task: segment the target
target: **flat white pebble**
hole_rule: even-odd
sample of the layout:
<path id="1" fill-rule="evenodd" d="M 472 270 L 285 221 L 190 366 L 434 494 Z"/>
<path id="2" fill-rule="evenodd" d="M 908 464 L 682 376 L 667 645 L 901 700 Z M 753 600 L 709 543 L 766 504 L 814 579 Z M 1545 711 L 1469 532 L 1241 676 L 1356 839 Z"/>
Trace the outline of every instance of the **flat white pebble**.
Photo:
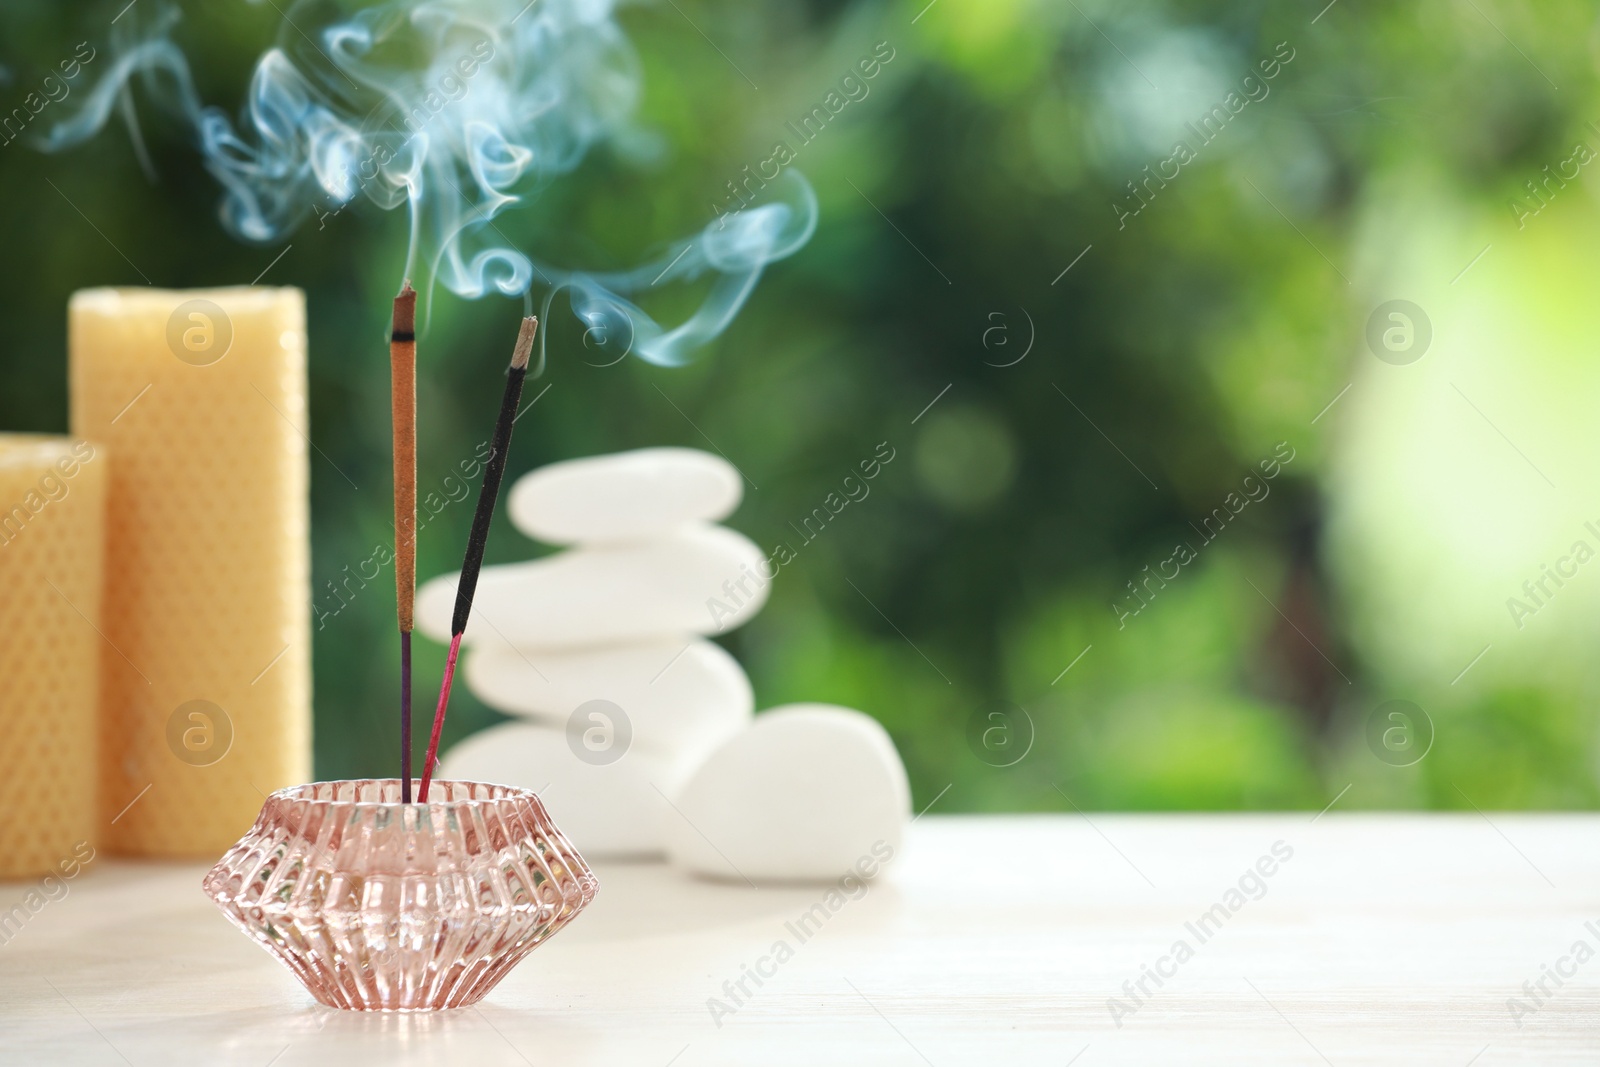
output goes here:
<path id="1" fill-rule="evenodd" d="M 765 602 L 771 582 L 761 579 L 766 566 L 763 552 L 745 536 L 723 527 L 690 525 L 645 544 L 573 548 L 541 560 L 483 568 L 464 640 L 469 645 L 511 643 L 526 649 L 560 649 L 636 642 L 678 633 L 711 634 L 734 628 L 753 616 Z M 438 577 L 421 586 L 417 600 L 417 622 L 426 637 L 448 643 L 459 573 Z"/>
<path id="2" fill-rule="evenodd" d="M 707 639 L 681 636 L 646 643 L 564 651 L 524 650 L 490 640 L 466 654 L 461 673 L 467 688 L 489 707 L 561 729 L 579 706 L 597 698 L 613 702 L 628 718 L 634 743 L 665 753 L 693 753 L 699 758 L 749 723 L 755 704 L 750 682 L 737 661 L 721 647 Z"/>
<path id="3" fill-rule="evenodd" d="M 683 774 L 640 749 L 631 748 L 613 763 L 598 766 L 584 761 L 574 754 L 563 730 L 523 723 L 505 723 L 472 735 L 452 747 L 442 758 L 438 777 L 523 787 L 536 791 L 557 825 L 586 859 L 658 856 L 663 852 L 662 829 L 667 816 L 678 818 L 665 799 L 681 785 Z"/>
<path id="4" fill-rule="evenodd" d="M 719 747 L 692 776 L 674 800 L 683 817 L 665 822 L 667 847 L 674 862 L 694 872 L 722 879 L 764 881 L 836 881 L 853 871 L 861 877 L 874 877 L 901 847 L 901 835 L 910 813 L 910 792 L 904 768 L 887 732 L 871 717 L 849 708 L 799 703 L 757 714 L 751 726 Z"/>
<path id="5" fill-rule="evenodd" d="M 742 496 L 741 476 L 731 464 L 720 457 L 695 449 L 658 447 L 556 462 L 525 475 L 511 487 L 507 510 L 513 525 L 529 536 L 553 544 L 614 543 L 649 539 L 691 522 L 716 522 L 733 513 Z"/>

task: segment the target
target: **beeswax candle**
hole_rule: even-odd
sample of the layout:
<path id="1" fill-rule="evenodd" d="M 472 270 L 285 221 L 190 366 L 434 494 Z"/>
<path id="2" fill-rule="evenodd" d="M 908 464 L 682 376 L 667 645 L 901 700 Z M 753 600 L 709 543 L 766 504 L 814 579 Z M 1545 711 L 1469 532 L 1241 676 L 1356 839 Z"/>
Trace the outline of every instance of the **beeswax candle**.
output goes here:
<path id="1" fill-rule="evenodd" d="M 102 813 L 107 843 L 116 852 L 156 856 L 216 856 L 247 831 L 268 792 L 310 778 L 310 675 L 307 416 L 304 296 L 297 288 L 238 288 L 207 290 L 99 289 L 76 292 L 69 305 L 73 433 L 108 446 L 113 457 L 108 498 L 102 712 Z"/>
<path id="2" fill-rule="evenodd" d="M 5 771 L 0 778 L 0 879 L 60 874 L 63 866 L 92 856 L 98 836 L 97 696 L 102 641 L 95 629 L 100 624 L 104 516 L 108 465 L 107 450 L 84 441 L 33 435 L 0 435 L 0 680 L 0 732 L 7 750 Z"/>

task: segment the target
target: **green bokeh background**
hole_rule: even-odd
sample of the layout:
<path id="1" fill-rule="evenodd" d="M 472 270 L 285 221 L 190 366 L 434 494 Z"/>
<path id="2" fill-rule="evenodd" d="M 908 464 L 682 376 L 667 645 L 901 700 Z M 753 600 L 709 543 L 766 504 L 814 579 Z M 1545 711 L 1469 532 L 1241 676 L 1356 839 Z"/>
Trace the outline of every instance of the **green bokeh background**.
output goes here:
<path id="1" fill-rule="evenodd" d="M 1600 516 L 1600 482 L 1594 475 L 1596 215 L 1591 176 L 1547 180 L 1580 141 L 1600 149 L 1592 8 L 1578 3 L 1280 4 L 912 0 L 908 3 L 678 1 L 625 7 L 620 18 L 644 62 L 642 120 L 666 149 L 646 165 L 601 148 L 575 173 L 496 220 L 507 237 L 548 259 L 602 269 L 634 263 L 704 226 L 727 181 L 760 159 L 880 41 L 895 58 L 797 159 L 821 201 L 821 224 L 807 248 L 771 268 L 735 325 L 686 368 L 591 365 L 570 316 L 550 321 L 549 390 L 517 428 L 510 477 L 554 460 L 667 443 L 723 451 L 750 477 L 733 525 L 770 550 L 885 441 L 896 458 L 778 577 L 766 610 L 723 641 L 752 675 L 760 708 L 793 701 L 840 702 L 877 716 L 901 748 L 919 807 L 941 795 L 940 810 L 1321 808 L 1349 785 L 1342 807 L 1583 807 L 1596 804 L 1593 662 L 1600 570 L 1574 578 L 1519 629 L 1505 603 Z M 7 256 L 0 258 L 0 428 L 65 430 L 65 300 L 89 285 L 205 286 L 262 280 L 305 287 L 310 312 L 314 595 L 326 613 L 332 584 L 391 537 L 385 321 L 405 249 L 405 218 L 360 205 L 266 247 L 235 242 L 216 222 L 217 189 L 177 124 L 146 111 L 152 182 L 117 124 L 84 148 L 46 156 L 20 140 L 0 148 Z M 316 626 L 316 772 L 323 777 L 389 774 L 396 662 L 391 586 L 381 578 Z M 439 485 L 485 434 L 520 301 L 464 302 L 439 290 L 424 340 L 420 406 L 422 491 Z M 292 34 L 273 5 L 187 3 L 179 30 L 203 99 L 235 109 L 258 53 Z M 108 49 L 112 4 L 0 3 L 0 104 L 11 109 L 82 39 Z M 1133 217 L 1129 186 L 1282 42 L 1295 58 Z M 1416 301 L 1433 321 L 1432 348 L 1405 367 L 1378 361 L 1363 340 L 1372 309 L 1391 298 Z M 1367 745 L 1367 718 L 1392 698 L 1424 708 L 1436 736 L 1413 767 L 1388 766 Z M 455 503 L 429 524 L 419 547 L 422 579 L 457 567 L 472 508 Z M 1294 457 L 1210 544 L 1196 530 L 1282 446 Z M 1175 580 L 1142 586 L 1142 611 L 1129 590 L 1183 541 L 1199 549 Z M 458 689 L 445 745 L 499 718 Z M 501 520 L 488 546 L 490 564 L 545 553 Z M 437 678 L 443 650 L 422 641 L 418 677 Z"/>

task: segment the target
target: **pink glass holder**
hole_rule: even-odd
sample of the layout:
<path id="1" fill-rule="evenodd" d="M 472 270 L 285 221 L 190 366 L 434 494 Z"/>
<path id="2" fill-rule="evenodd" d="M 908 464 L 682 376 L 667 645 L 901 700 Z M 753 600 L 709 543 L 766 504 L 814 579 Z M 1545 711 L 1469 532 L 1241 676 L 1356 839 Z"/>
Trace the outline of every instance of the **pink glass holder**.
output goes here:
<path id="1" fill-rule="evenodd" d="M 312 783 L 272 793 L 252 828 L 205 877 L 203 889 L 229 919 L 286 965 L 318 1001 L 332 1007 L 356 1010 L 415 1011 L 468 1006 L 481 1000 L 515 965 L 579 913 L 594 898 L 599 886 L 589 867 L 552 821 L 536 794 L 527 790 L 475 782 L 433 781 L 428 804 L 400 804 L 399 778 Z"/>

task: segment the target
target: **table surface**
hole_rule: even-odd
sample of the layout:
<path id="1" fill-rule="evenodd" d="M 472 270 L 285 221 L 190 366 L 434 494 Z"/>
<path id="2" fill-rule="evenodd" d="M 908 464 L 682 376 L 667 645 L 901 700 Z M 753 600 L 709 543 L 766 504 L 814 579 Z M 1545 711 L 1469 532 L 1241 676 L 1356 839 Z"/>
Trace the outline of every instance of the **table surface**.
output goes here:
<path id="1" fill-rule="evenodd" d="M 232 928 L 200 893 L 201 866 L 98 861 L 0 947 L 0 1064 L 460 1065 L 595 1064 L 692 1067 L 707 1064 L 1037 1065 L 1174 1064 L 1592 1064 L 1600 1034 L 1600 860 L 1591 849 L 1600 817 L 1581 815 L 1301 815 L 928 816 L 916 823 L 882 879 L 836 905 L 803 942 L 787 925 L 827 897 L 824 887 L 759 888 L 698 881 L 659 864 L 600 864 L 601 895 L 585 914 L 520 966 L 477 1008 L 422 1015 L 350 1014 L 316 1006 L 282 966 Z M 737 1003 L 724 991 L 749 965 L 769 973 Z M 0 885 L 0 912 L 25 895 L 28 884 Z M 764 960 L 782 940 L 793 953 Z"/>

